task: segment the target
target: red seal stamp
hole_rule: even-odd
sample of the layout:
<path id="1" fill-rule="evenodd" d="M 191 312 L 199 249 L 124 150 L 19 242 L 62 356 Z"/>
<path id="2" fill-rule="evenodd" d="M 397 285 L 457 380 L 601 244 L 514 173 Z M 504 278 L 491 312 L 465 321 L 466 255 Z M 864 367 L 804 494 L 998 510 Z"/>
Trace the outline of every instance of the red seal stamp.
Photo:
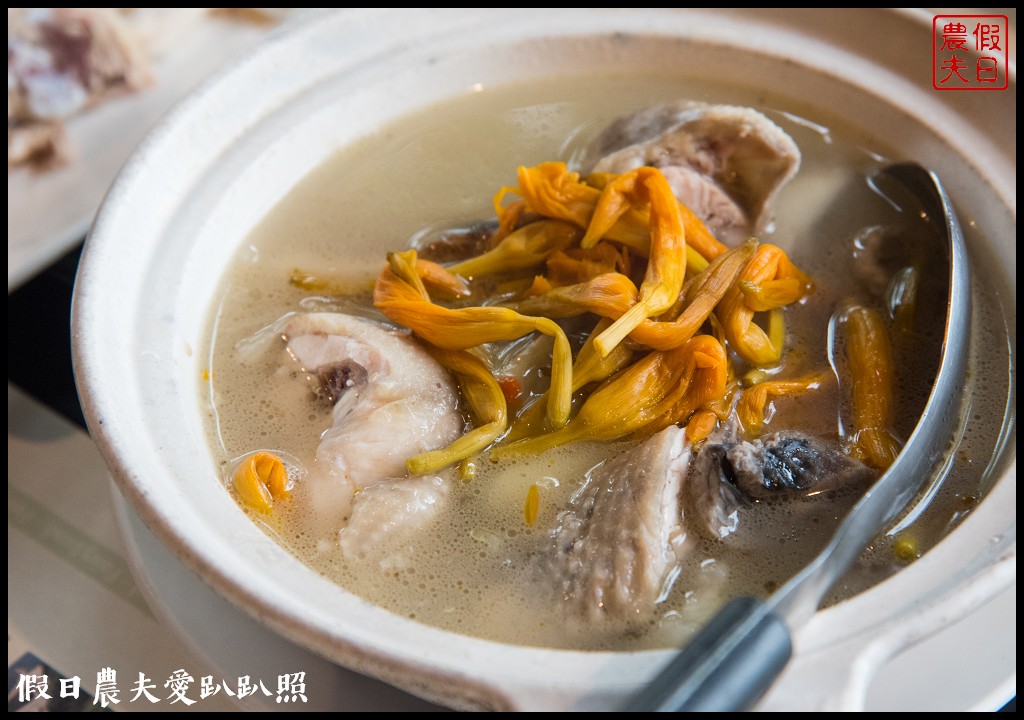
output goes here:
<path id="1" fill-rule="evenodd" d="M 1004 90 L 1008 88 L 1008 69 L 1009 51 L 1008 18 L 1004 15 L 935 15 L 933 19 L 933 87 L 938 90 Z"/>

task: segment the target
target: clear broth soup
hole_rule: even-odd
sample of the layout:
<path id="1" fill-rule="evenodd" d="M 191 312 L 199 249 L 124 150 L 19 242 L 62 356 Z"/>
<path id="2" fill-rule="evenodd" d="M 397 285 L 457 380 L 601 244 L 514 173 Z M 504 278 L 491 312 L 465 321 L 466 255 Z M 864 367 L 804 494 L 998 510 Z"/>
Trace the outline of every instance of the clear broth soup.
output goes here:
<path id="1" fill-rule="evenodd" d="M 209 322 L 208 372 L 200 389 L 210 405 L 209 438 L 227 492 L 236 459 L 257 449 L 275 450 L 308 468 L 331 417 L 329 408 L 309 403 L 308 386 L 281 370 L 282 354 L 268 353 L 263 363 L 240 362 L 239 344 L 290 311 L 327 310 L 374 317 L 370 289 L 388 250 L 399 250 L 430 229 L 458 227 L 493 218 L 492 196 L 502 185 L 514 185 L 517 166 L 572 159 L 587 141 L 618 115 L 661 102 L 689 99 L 755 107 L 790 134 L 803 153 L 800 172 L 779 194 L 774 223 L 760 240 L 781 246 L 815 281 L 815 292 L 787 313 L 786 375 L 831 368 L 828 341 L 830 318 L 842 303 L 861 292 L 850 269 L 858 238 L 870 227 L 894 222 L 892 210 L 866 183 L 871 170 L 899 155 L 875 138 L 860 136 L 807 105 L 738 88 L 695 84 L 674 78 L 608 76 L 483 89 L 407 117 L 336 153 L 272 209 L 236 257 Z M 256 523 L 308 566 L 354 593 L 395 613 L 455 632 L 508 643 L 576 649 L 638 649 L 679 645 L 728 598 L 740 594 L 769 595 L 819 551 L 856 497 L 834 497 L 798 503 L 760 503 L 745 509 L 740 524 L 744 550 L 702 540 L 689 548 L 670 591 L 647 615 L 629 623 L 598 626 L 566 617 L 558 586 L 545 567 L 553 527 L 588 470 L 603 459 L 630 450 L 631 442 L 570 444 L 537 456 L 484 463 L 471 483 L 446 470 L 452 489 L 439 517 L 424 532 L 383 544 L 362 561 L 345 560 L 334 537 L 318 533 L 285 502 L 269 516 L 249 511 Z M 923 495 L 894 534 L 880 537 L 834 591 L 830 603 L 851 596 L 894 573 L 951 531 L 983 496 L 1006 413 L 970 410 L 949 477 Z M 1011 375 L 1005 318 L 993 294 L 975 282 L 972 408 L 1006 408 Z M 840 383 L 778 404 L 769 429 L 798 428 L 813 435 L 842 436 L 849 411 Z M 896 432 L 905 439 L 913 429 L 930 387 L 938 358 L 910 352 L 913 362 L 897 363 L 900 409 Z M 352 289 L 349 296 L 318 296 L 288 282 L 296 268 L 338 279 Z M 523 521 L 523 499 L 533 483 L 542 488 L 538 518 L 531 527 Z M 932 347 L 942 327 L 921 327 L 922 347 Z M 944 307 L 929 315 L 941 322 Z"/>

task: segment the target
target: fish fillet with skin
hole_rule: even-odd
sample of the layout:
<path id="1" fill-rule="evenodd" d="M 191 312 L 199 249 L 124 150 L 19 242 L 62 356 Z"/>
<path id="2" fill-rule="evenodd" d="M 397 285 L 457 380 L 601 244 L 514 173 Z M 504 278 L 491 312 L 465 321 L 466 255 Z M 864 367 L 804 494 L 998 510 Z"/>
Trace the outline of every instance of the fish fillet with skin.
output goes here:
<path id="1" fill-rule="evenodd" d="M 560 525 L 554 533 L 556 570 L 567 604 L 585 618 L 593 620 L 611 619 L 626 620 L 651 608 L 662 594 L 666 581 L 679 562 L 685 539 L 682 531 L 679 497 L 690 456 L 684 430 L 672 425 L 632 450 L 615 457 L 592 470 L 584 486 L 574 495 L 569 510 L 562 514 Z"/>
<path id="2" fill-rule="evenodd" d="M 406 459 L 418 453 L 447 446 L 464 431 L 456 387 L 448 373 L 407 334 L 390 331 L 365 320 L 338 313 L 309 313 L 294 316 L 282 326 L 287 352 L 303 371 L 317 377 L 321 393 L 333 403 L 331 427 L 322 434 L 314 465 L 306 479 L 306 495 L 320 529 L 340 530 L 349 514 L 367 503 L 359 502 L 353 509 L 353 497 L 359 490 L 380 497 L 382 490 L 369 491 L 378 483 L 406 477 Z M 423 502 L 397 503 L 395 507 L 416 507 L 433 512 L 442 495 L 425 485 Z M 366 525 L 352 517 L 351 525 Z"/>
<path id="3" fill-rule="evenodd" d="M 776 432 L 759 439 L 744 441 L 737 437 L 734 423 L 730 423 L 709 437 L 695 457 L 684 493 L 684 504 L 695 531 L 711 539 L 735 543 L 738 527 L 741 508 L 757 501 L 792 501 L 822 493 L 847 492 L 863 492 L 875 476 L 866 465 L 842 453 L 840 449 L 821 439 L 794 431 Z"/>
<path id="4" fill-rule="evenodd" d="M 620 174 L 642 166 L 652 166 L 662 171 L 677 198 L 703 220 L 720 241 L 733 245 L 764 230 L 770 218 L 772 203 L 778 191 L 798 170 L 801 158 L 799 150 L 790 136 L 763 114 L 751 108 L 682 101 L 648 108 L 617 119 L 588 147 L 582 165 L 591 171 Z"/>
<path id="5" fill-rule="evenodd" d="M 424 476 L 382 480 L 364 489 L 355 495 L 349 521 L 339 532 L 339 543 L 343 554 L 349 558 L 363 560 L 373 555 L 380 563 L 381 557 L 393 558 L 404 552 L 403 543 L 389 543 L 394 537 L 424 528 L 436 515 L 448 493 L 448 483 L 439 476 Z"/>

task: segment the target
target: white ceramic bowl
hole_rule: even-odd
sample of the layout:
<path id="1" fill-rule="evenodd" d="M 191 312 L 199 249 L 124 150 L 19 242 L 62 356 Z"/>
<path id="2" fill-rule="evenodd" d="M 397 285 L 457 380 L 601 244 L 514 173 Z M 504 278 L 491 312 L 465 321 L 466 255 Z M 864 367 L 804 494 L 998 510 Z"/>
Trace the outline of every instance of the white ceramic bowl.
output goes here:
<path id="1" fill-rule="evenodd" d="M 252 55 L 199 88 L 154 129 L 122 170 L 95 221 L 81 265 L 73 312 L 76 374 L 89 427 L 124 495 L 157 536 L 217 591 L 287 637 L 338 662 L 459 708 L 613 708 L 667 659 L 667 652 L 579 653 L 510 646 L 454 635 L 385 612 L 331 584 L 299 563 L 255 528 L 221 487 L 206 442 L 196 385 L 211 299 L 232 255 L 262 214 L 335 149 L 412 110 L 467 91 L 475 83 L 494 84 L 615 64 L 626 71 L 661 64 L 743 85 L 755 78 L 767 90 L 825 105 L 871 135 L 885 127 L 893 146 L 941 173 L 953 198 L 987 221 L 995 251 L 1015 259 L 1015 74 L 1002 96 L 933 91 L 929 79 L 931 17 L 923 14 L 869 11 L 715 11 L 405 10 L 319 14 L 270 39 Z M 878 663 L 1015 581 L 1015 450 L 1011 447 L 998 484 L 962 526 L 919 561 L 872 589 L 815 616 L 796 638 L 796 659 L 764 706 L 789 709 L 856 707 Z M 1009 262 L 995 281 L 1015 298 L 1015 269 Z"/>

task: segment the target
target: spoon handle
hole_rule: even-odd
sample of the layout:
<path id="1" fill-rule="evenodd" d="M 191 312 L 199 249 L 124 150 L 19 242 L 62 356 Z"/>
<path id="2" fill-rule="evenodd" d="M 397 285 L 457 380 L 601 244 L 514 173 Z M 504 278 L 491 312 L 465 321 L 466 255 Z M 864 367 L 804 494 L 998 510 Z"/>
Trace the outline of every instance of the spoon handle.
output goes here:
<path id="1" fill-rule="evenodd" d="M 787 625 L 797 628 L 815 612 L 825 594 L 854 561 L 866 545 L 902 511 L 928 477 L 947 472 L 959 425 L 970 338 L 971 299 L 969 265 L 962 229 L 952 205 L 938 177 L 918 164 L 905 163 L 884 167 L 871 180 L 876 183 L 894 180 L 897 186 L 882 194 L 904 212 L 919 214 L 931 226 L 923 231 L 935 239 L 934 251 L 946 255 L 949 271 L 947 315 L 939 368 L 922 416 L 896 460 L 849 512 L 827 546 L 807 566 L 766 602 L 750 598 L 739 598 L 726 605 L 634 700 L 629 709 L 652 711 L 718 711 L 747 709 L 764 693 L 784 667 L 793 651 Z M 887 193 L 902 188 L 911 193 L 908 202 L 895 202 Z"/>
<path id="2" fill-rule="evenodd" d="M 764 602 L 751 597 L 740 597 L 729 602 L 719 612 L 624 710 L 669 712 L 688 711 L 734 711 L 747 709 L 765 692 L 785 666 L 791 656 L 792 646 L 787 624 Z"/>

